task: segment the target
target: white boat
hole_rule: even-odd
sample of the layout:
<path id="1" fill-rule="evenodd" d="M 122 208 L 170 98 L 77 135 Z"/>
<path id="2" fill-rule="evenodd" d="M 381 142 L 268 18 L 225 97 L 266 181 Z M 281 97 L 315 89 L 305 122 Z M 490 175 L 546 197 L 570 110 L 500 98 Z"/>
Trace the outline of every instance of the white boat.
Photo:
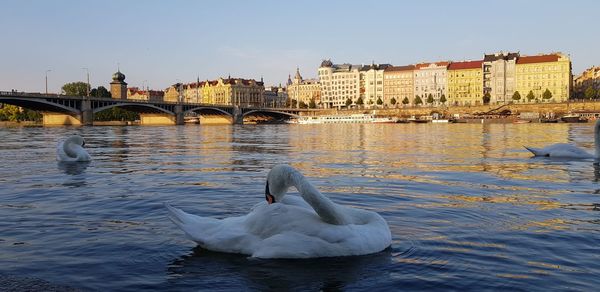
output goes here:
<path id="1" fill-rule="evenodd" d="M 305 116 L 298 118 L 297 123 L 300 124 L 319 124 L 342 123 L 397 123 L 399 118 L 391 117 L 387 117 L 377 116 L 373 114 L 353 114 L 351 115 L 337 115 L 315 116 Z"/>

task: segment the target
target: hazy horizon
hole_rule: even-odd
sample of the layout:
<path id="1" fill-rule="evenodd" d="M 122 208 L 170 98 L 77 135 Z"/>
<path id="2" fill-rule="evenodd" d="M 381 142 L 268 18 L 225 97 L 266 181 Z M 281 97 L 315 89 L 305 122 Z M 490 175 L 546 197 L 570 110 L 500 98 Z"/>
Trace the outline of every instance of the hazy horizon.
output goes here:
<path id="1" fill-rule="evenodd" d="M 315 78 L 321 60 L 330 59 L 335 63 L 368 64 L 372 62 L 405 65 L 419 62 L 449 60 L 456 61 L 481 59 L 484 53 L 503 51 L 518 51 L 526 55 L 560 51 L 571 56 L 575 76 L 592 65 L 600 65 L 600 57 L 595 51 L 600 41 L 594 33 L 592 21 L 600 7 L 600 2 L 590 1 L 477 1 L 424 1 L 416 3 L 381 1 L 366 3 L 359 1 L 280 1 L 230 1 L 226 2 L 168 1 L 78 1 L 70 0 L 48 1 L 4 1 L 0 27 L 4 39 L 1 52 L 0 90 L 44 92 L 46 70 L 53 70 L 47 74 L 49 92 L 58 92 L 64 83 L 85 80 L 88 67 L 92 87 L 107 86 L 118 65 L 129 86 L 146 86 L 159 90 L 179 81 L 190 82 L 229 76 L 259 79 L 263 77 L 266 85 L 282 85 L 298 66 L 304 78 Z"/>

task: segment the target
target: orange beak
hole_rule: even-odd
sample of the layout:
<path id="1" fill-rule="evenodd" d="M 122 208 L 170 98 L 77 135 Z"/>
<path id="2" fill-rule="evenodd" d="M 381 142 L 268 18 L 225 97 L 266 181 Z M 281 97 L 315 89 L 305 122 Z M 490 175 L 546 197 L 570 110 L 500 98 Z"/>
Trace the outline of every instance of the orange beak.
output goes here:
<path id="1" fill-rule="evenodd" d="M 271 204 L 275 202 L 275 200 L 273 196 L 269 194 L 266 197 L 268 204 Z"/>

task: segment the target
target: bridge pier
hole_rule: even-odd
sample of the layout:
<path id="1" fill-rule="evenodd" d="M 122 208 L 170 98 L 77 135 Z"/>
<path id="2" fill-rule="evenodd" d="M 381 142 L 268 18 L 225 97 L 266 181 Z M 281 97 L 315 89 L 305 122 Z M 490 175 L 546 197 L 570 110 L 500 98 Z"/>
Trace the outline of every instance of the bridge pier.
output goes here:
<path id="1" fill-rule="evenodd" d="M 183 108 L 181 104 L 177 104 L 175 107 L 174 111 L 175 113 L 175 125 L 183 125 L 184 123 L 184 117 Z"/>
<path id="2" fill-rule="evenodd" d="M 42 112 L 43 120 L 43 125 L 48 126 L 71 125 L 83 125 L 79 116 L 74 116 L 66 114 L 53 112 Z"/>
<path id="3" fill-rule="evenodd" d="M 232 123 L 234 124 L 238 124 L 242 125 L 243 123 L 243 114 L 239 106 L 234 106 L 233 109 Z"/>
<path id="4" fill-rule="evenodd" d="M 81 104 L 81 123 L 85 126 L 92 126 L 94 117 L 93 116 L 93 110 L 91 104 L 91 102 L 89 98 L 84 98 L 84 99 Z"/>

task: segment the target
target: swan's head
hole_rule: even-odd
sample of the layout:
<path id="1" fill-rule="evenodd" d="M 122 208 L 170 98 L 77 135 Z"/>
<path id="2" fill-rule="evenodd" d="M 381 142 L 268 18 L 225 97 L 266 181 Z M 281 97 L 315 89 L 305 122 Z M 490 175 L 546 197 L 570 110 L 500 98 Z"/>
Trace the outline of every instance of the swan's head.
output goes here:
<path id="1" fill-rule="evenodd" d="M 66 139 L 65 143 L 74 143 L 74 144 L 82 146 L 82 147 L 85 146 L 85 142 L 84 138 L 78 135 L 74 135 Z"/>
<path id="2" fill-rule="evenodd" d="M 285 195 L 288 189 L 291 185 L 292 179 L 291 175 L 295 172 L 295 169 L 290 166 L 286 165 L 277 165 L 271 169 L 268 175 L 265 190 L 265 198 L 269 204 L 280 202 Z"/>

